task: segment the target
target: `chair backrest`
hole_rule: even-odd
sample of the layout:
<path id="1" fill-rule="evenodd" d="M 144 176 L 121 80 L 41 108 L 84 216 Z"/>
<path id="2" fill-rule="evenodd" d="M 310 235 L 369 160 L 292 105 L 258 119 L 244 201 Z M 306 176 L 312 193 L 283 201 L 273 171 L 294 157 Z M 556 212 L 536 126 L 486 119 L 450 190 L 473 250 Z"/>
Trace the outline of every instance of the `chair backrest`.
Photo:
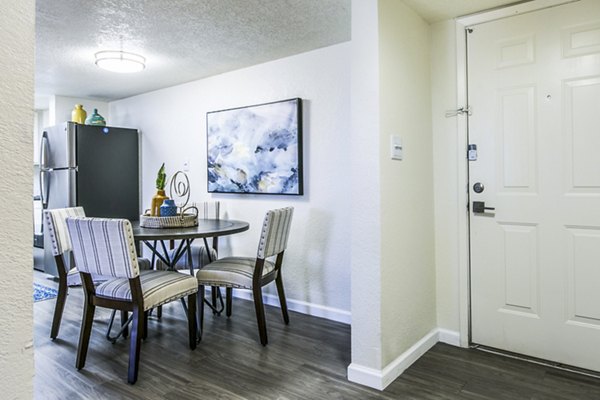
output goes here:
<path id="1" fill-rule="evenodd" d="M 54 256 L 62 256 L 66 251 L 70 251 L 72 248 L 71 240 L 67 229 L 66 220 L 69 217 L 84 217 L 85 213 L 83 207 L 75 207 L 71 208 L 67 208 L 48 210 L 44 211 L 44 219 L 48 229 L 49 239 L 52 246 L 52 252 Z"/>
<path id="2" fill-rule="evenodd" d="M 71 238 L 75 262 L 79 271 L 86 273 L 123 278 L 136 278 L 139 274 L 139 268 L 131 223 L 125 219 L 90 218 L 81 217 L 67 218 L 67 227 Z"/>
<path id="3" fill-rule="evenodd" d="M 199 211 L 199 218 L 204 219 L 213 219 L 220 220 L 220 201 L 205 201 L 195 204 Z M 210 262 L 208 259 L 207 254 L 200 254 L 200 261 L 198 265 L 202 266 Z M 212 247 L 216 252 L 218 248 L 218 237 L 212 237 Z"/>
<path id="4" fill-rule="evenodd" d="M 268 211 L 265 217 L 261 233 L 261 236 L 258 248 L 257 257 L 261 259 L 264 259 L 280 253 L 286 249 L 290 230 L 294 207 L 289 207 L 269 211 Z"/>
<path id="5" fill-rule="evenodd" d="M 202 202 L 194 203 L 198 210 L 198 217 L 201 219 L 220 219 L 220 201 L 206 201 Z"/>

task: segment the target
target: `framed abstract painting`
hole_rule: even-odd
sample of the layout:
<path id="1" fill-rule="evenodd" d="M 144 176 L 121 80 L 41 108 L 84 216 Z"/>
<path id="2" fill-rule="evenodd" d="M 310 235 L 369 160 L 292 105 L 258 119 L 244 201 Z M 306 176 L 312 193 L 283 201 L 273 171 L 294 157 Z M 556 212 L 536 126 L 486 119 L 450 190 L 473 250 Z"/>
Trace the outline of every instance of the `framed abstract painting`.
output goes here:
<path id="1" fill-rule="evenodd" d="M 302 100 L 297 98 L 280 101 L 211 112 L 207 112 L 207 149 L 208 193 L 240 193 L 290 195 L 303 195 L 302 146 Z"/>

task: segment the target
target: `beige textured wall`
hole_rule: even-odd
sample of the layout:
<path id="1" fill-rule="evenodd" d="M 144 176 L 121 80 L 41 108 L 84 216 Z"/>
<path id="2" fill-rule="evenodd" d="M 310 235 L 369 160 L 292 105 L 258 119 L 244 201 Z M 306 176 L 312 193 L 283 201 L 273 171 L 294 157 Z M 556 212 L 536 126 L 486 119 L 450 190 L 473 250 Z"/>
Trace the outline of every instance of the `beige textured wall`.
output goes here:
<path id="1" fill-rule="evenodd" d="M 459 290 L 460 286 L 459 271 L 459 216 L 456 210 L 467 209 L 458 205 L 459 198 L 458 191 L 460 187 L 457 169 L 464 168 L 464 162 L 458 159 L 458 143 L 457 118 L 445 118 L 445 111 L 457 108 L 456 33 L 456 23 L 452 20 L 437 23 L 431 26 L 431 51 L 432 56 L 431 71 L 432 83 L 431 88 L 433 125 L 435 221 L 437 300 L 437 321 L 440 328 L 458 332 L 460 328 Z"/>
<path id="2" fill-rule="evenodd" d="M 379 227 L 381 217 L 380 206 L 379 139 L 379 93 L 378 4 L 374 1 L 353 0 L 352 5 L 351 124 L 352 158 L 352 210 L 351 306 L 352 316 L 352 363 L 364 367 L 379 369 L 383 368 L 381 353 L 381 268 L 381 233 Z"/>
<path id="3" fill-rule="evenodd" d="M 401 1 L 393 0 L 366 1 L 356 0 L 352 2 L 352 104 L 353 180 L 361 183 L 353 189 L 352 292 L 352 363 L 349 367 L 349 379 L 376 387 L 380 384 L 378 380 L 384 369 L 436 327 L 436 286 L 434 253 L 433 184 L 430 67 L 429 51 L 430 37 L 428 24 Z M 401 136 L 404 148 L 404 161 L 390 160 L 390 138 L 392 134 Z"/>
<path id="4" fill-rule="evenodd" d="M 379 0 L 380 141 L 381 245 L 381 271 L 382 355 L 383 367 L 390 363 L 436 327 L 436 301 L 433 216 L 433 190 L 429 39 L 429 25 L 403 2 L 395 0 Z M 389 159 L 390 137 L 393 133 L 401 136 L 404 150 L 404 160 L 398 161 Z"/>
<path id="5" fill-rule="evenodd" d="M 32 302 L 32 156 L 34 53 L 34 27 L 35 5 L 34 0 L 3 0 L 0 18 L 0 94 L 0 195 L 3 207 L 0 219 L 0 255 L 2 274 L 0 281 L 0 386 L 2 399 L 30 399 L 33 393 Z"/>

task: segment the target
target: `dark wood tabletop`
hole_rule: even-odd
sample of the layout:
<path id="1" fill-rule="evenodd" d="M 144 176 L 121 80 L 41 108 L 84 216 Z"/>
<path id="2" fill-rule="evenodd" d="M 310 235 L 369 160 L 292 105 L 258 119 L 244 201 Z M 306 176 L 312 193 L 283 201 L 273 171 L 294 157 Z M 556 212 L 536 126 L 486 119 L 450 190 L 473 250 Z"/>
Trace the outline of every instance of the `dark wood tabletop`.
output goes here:
<path id="1" fill-rule="evenodd" d="M 144 228 L 139 226 L 139 221 L 132 221 L 133 234 L 135 239 L 144 241 L 151 240 L 178 240 L 213 237 L 229 235 L 246 231 L 249 229 L 249 223 L 244 221 L 234 220 L 198 219 L 198 226 L 185 228 Z"/>

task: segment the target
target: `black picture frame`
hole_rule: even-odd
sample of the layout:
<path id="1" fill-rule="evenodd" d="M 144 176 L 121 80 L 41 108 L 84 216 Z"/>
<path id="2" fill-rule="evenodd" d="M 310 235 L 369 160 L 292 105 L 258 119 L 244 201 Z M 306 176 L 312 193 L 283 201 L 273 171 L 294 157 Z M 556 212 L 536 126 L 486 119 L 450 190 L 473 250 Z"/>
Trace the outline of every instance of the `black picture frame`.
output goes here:
<path id="1" fill-rule="evenodd" d="M 301 97 L 247 106 L 207 112 L 206 119 L 207 153 L 207 189 L 209 193 L 260 194 L 300 196 L 304 194 L 303 181 L 303 145 L 302 102 Z"/>

